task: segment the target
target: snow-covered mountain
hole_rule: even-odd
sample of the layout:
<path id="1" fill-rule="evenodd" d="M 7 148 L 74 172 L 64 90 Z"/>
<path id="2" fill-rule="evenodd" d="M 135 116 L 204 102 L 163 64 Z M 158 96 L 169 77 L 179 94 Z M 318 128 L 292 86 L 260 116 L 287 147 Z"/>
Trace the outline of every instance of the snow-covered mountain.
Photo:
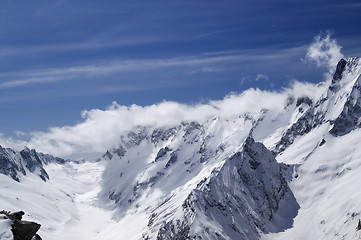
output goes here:
<path id="1" fill-rule="evenodd" d="M 361 179 L 361 149 L 358 144 L 361 140 L 361 63 L 357 57 L 339 61 L 333 78 L 314 88 L 321 94 L 309 96 L 308 92 L 289 96 L 282 107 L 240 114 L 236 117 L 215 116 L 204 122 L 181 122 L 172 125 L 160 126 L 141 125 L 119 137 L 118 147 L 110 149 L 97 161 L 67 161 L 27 149 L 18 152 L 0 147 L 0 205 L 6 210 L 14 211 L 23 210 L 29 219 L 42 224 L 39 235 L 46 239 L 356 239 L 361 236 L 356 228 L 360 218 L 361 209 L 358 203 L 361 195 L 357 185 Z M 0 238 L 10 235 L 6 224 L 0 224 Z"/>
<path id="2" fill-rule="evenodd" d="M 248 134 L 252 126 L 252 120 L 247 116 L 241 116 L 231 122 L 222 120 L 218 118 L 211 119 L 202 125 L 194 122 L 181 124 L 175 128 L 163 129 L 140 128 L 123 138 L 120 147 L 107 152 L 103 157 L 102 161 L 108 162 L 103 175 L 102 184 L 101 199 L 111 199 L 117 207 L 117 216 L 123 216 L 139 218 L 138 225 L 142 230 L 136 230 L 131 235 L 138 239 L 181 239 L 202 237 L 208 239 L 228 238 L 233 239 L 246 239 L 259 237 L 259 231 L 263 231 L 274 213 L 278 210 L 279 203 L 289 191 L 281 169 L 288 167 L 277 163 L 271 152 L 260 143 L 256 143 Z M 228 132 L 231 128 L 234 132 Z"/>
<path id="3" fill-rule="evenodd" d="M 54 157 L 50 155 L 36 152 L 34 149 L 25 148 L 19 152 L 13 150 L 9 148 L 4 148 L 0 146 L 0 173 L 3 174 L 8 175 L 14 180 L 19 182 L 21 177 L 20 175 L 26 175 L 30 173 L 36 174 L 44 181 L 48 180 L 49 176 L 43 166 L 51 162 L 61 163 L 60 164 L 65 162 L 65 160 L 57 157 Z"/>

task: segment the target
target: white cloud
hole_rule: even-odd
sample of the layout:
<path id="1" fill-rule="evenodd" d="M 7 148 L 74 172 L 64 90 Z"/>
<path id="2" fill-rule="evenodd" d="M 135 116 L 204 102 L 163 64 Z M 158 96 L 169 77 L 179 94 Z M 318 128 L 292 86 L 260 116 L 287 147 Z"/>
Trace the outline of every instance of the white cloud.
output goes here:
<path id="1" fill-rule="evenodd" d="M 306 61 L 316 62 L 318 67 L 327 67 L 331 71 L 333 71 L 339 60 L 345 56 L 341 52 L 341 46 L 337 43 L 336 39 L 331 38 L 330 34 L 326 35 L 320 35 L 316 36 L 310 46 L 308 47 L 306 55 Z"/>
<path id="2" fill-rule="evenodd" d="M 261 81 L 269 82 L 267 81 L 269 81 L 269 77 L 265 74 L 261 73 L 258 74 L 253 76 L 250 75 L 244 76 L 243 75 L 240 81 L 240 84 L 243 85 L 243 84 L 256 81 L 256 82 Z"/>
<path id="3" fill-rule="evenodd" d="M 6 138 L 0 135 L 0 145 L 20 149 L 25 146 L 58 156 L 67 157 L 76 154 L 80 156 L 88 156 L 93 153 L 102 153 L 109 149 L 118 145 L 121 135 L 139 125 L 145 126 L 150 125 L 158 127 L 167 127 L 176 125 L 183 121 L 192 121 L 205 122 L 209 117 L 218 116 L 225 119 L 231 119 L 247 112 L 258 114 L 263 108 L 279 110 L 283 108 L 288 97 L 292 94 L 295 98 L 306 95 L 316 100 L 325 89 L 325 85 L 318 88 L 313 84 L 294 81 L 291 87 L 279 92 L 262 91 L 258 89 L 250 89 L 240 94 L 230 94 L 222 100 L 214 101 L 192 105 L 181 104 L 176 102 L 165 101 L 160 103 L 147 106 L 132 105 L 128 106 L 122 106 L 114 102 L 105 110 L 97 109 L 82 112 L 83 121 L 73 126 L 54 127 L 45 132 L 34 132 L 30 134 L 30 140 L 25 141 Z M 214 54 L 210 56 L 204 55 L 192 58 L 178 58 L 163 60 L 126 61 L 113 63 L 106 66 L 86 66 L 63 69 L 55 69 L 48 71 L 34 72 L 28 75 L 34 78 L 27 81 L 20 81 L 13 83 L 20 85 L 41 81 L 40 78 L 57 77 L 71 76 L 77 74 L 109 73 L 115 71 L 123 71 L 147 69 L 177 66 L 195 66 L 200 69 L 207 67 L 211 64 L 225 63 L 236 59 L 241 60 L 257 59 L 272 60 L 276 57 L 273 53 L 258 56 L 238 53 L 226 53 Z M 324 65 L 328 67 L 334 66 L 343 55 L 340 53 L 341 47 L 328 35 L 325 37 L 317 36 L 309 47 L 306 56 L 308 60 L 316 61 L 319 66 Z M 268 76 L 260 73 L 253 79 L 260 80 L 268 80 Z M 287 52 L 278 53 L 277 58 L 283 59 Z M 242 78 L 242 82 L 248 81 L 250 76 Z M 300 49 L 292 50 L 298 53 Z M 12 87 L 5 84 L 3 87 Z"/>
<path id="4" fill-rule="evenodd" d="M 291 59 L 298 59 L 298 55 L 305 50 L 305 46 L 301 47 L 293 48 L 283 50 L 263 49 L 238 50 L 217 52 L 210 52 L 197 55 L 170 58 L 156 59 L 137 59 L 129 60 L 99 61 L 93 64 L 56 68 L 41 69 L 32 71 L 26 71 L 6 72 L 0 73 L 0 88 L 10 88 L 19 87 L 32 84 L 59 81 L 75 80 L 80 81 L 87 79 L 94 79 L 94 76 L 117 76 L 121 73 L 146 73 L 158 71 L 165 72 L 165 70 L 169 70 L 173 72 L 179 72 L 187 74 L 202 73 L 210 73 L 234 70 L 251 62 L 263 63 L 267 66 L 273 62 L 288 61 Z M 101 78 L 103 82 L 108 78 Z"/>
<path id="5" fill-rule="evenodd" d="M 22 131 L 16 131 L 14 132 L 17 137 L 27 136 L 26 135 L 26 133 Z"/>
<path id="6" fill-rule="evenodd" d="M 314 85 L 295 81 L 291 88 L 278 92 L 262 91 L 258 89 L 250 89 L 240 94 L 231 94 L 225 97 L 223 100 L 211 101 L 202 104 L 188 105 L 175 102 L 165 101 L 160 103 L 147 106 L 132 105 L 130 106 L 122 106 L 114 102 L 104 110 L 96 109 L 82 112 L 83 121 L 73 126 L 55 127 L 51 128 L 46 132 L 31 132 L 29 141 L 22 141 L 0 136 L 0 144 L 17 149 L 21 149 L 25 145 L 43 152 L 64 157 L 73 156 L 77 154 L 81 156 L 88 156 L 92 153 L 103 153 L 108 149 L 117 146 L 121 135 L 137 126 L 146 126 L 150 125 L 158 127 L 168 127 L 176 125 L 183 121 L 194 121 L 203 122 L 207 120 L 211 117 L 218 116 L 224 119 L 231 119 L 247 112 L 255 114 L 259 114 L 260 110 L 265 108 L 270 109 L 279 110 L 283 108 L 287 98 L 290 94 L 296 97 L 303 95 L 308 95 L 312 98 L 316 98 L 319 93 L 314 91 Z"/>
<path id="7" fill-rule="evenodd" d="M 241 85 L 245 84 L 245 83 L 250 81 L 251 79 L 251 77 L 249 76 L 242 76 L 241 81 L 240 79 L 240 83 Z"/>
<path id="8" fill-rule="evenodd" d="M 214 67 L 219 64 L 224 64 L 230 62 L 243 60 L 246 56 L 228 53 L 229 54 L 221 55 L 216 54 L 212 56 L 208 56 L 204 55 L 185 57 L 161 59 L 126 60 L 121 60 L 109 62 L 105 64 L 86 65 L 73 67 L 48 69 L 26 72 L 13 72 L 0 74 L 1 79 L 8 79 L 0 84 L 0 88 L 12 88 L 31 84 L 73 79 L 76 77 L 80 77 L 82 79 L 94 76 L 107 75 L 124 72 L 136 72 L 149 71 L 159 69 L 173 68 L 184 69 L 191 69 L 196 72 L 203 72 L 208 73 L 218 71 L 222 71 L 221 67 Z"/>
<path id="9" fill-rule="evenodd" d="M 269 81 L 269 79 L 267 75 L 260 73 L 259 75 L 258 73 L 255 80 L 258 81 L 262 80 L 267 81 Z"/>
<path id="10" fill-rule="evenodd" d="M 58 79 L 54 77 L 36 77 L 34 78 L 28 78 L 19 80 L 5 81 L 7 82 L 0 83 L 0 89 L 7 88 L 9 88 L 21 86 L 36 83 L 41 83 L 57 81 Z"/>

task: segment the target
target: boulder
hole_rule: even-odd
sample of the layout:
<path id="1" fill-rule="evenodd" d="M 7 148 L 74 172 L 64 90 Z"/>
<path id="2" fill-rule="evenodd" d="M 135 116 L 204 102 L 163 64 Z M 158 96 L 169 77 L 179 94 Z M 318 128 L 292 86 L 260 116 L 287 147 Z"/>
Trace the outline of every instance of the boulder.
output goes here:
<path id="1" fill-rule="evenodd" d="M 23 215 L 26 214 L 22 211 L 12 213 L 7 211 L 0 211 L 0 214 L 4 215 L 13 222 L 11 225 L 12 229 L 11 230 L 14 236 L 14 240 L 24 240 L 41 239 L 39 235 L 35 233 L 40 229 L 41 225 L 35 222 L 25 221 L 21 220 Z"/>

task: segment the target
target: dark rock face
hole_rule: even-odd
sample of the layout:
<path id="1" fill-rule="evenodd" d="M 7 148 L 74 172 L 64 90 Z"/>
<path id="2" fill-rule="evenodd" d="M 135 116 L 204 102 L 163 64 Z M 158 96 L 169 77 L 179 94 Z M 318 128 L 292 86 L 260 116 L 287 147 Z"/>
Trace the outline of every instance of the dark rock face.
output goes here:
<path id="1" fill-rule="evenodd" d="M 121 138 L 122 144 L 127 149 L 137 146 L 147 137 L 147 135 L 145 131 L 145 128 L 140 127 L 135 131 L 128 132 L 127 136 Z"/>
<path id="2" fill-rule="evenodd" d="M 164 223 L 164 225 L 159 229 L 157 237 L 157 240 L 171 240 L 175 239 L 180 240 L 185 240 L 189 239 L 188 237 L 190 228 L 189 227 L 188 225 L 184 224 L 184 222 L 179 221 L 178 223 L 177 221 L 177 226 L 175 226 L 170 223 Z"/>
<path id="3" fill-rule="evenodd" d="M 40 229 L 41 225 L 34 222 L 22 221 L 18 221 L 17 219 L 12 225 L 12 231 L 14 236 L 14 240 L 30 240 L 35 236 L 36 232 Z"/>
<path id="4" fill-rule="evenodd" d="M 109 159 L 109 160 L 113 158 L 114 155 L 116 155 L 120 157 L 120 158 L 124 157 L 124 156 L 126 152 L 126 151 L 123 146 L 120 145 L 118 148 L 114 148 L 111 150 L 106 151 L 106 153 L 101 157 L 104 159 Z"/>
<path id="5" fill-rule="evenodd" d="M 17 212 L 11 213 L 8 215 L 10 219 L 16 220 L 20 220 L 18 221 L 22 220 L 22 217 L 25 213 L 22 211 Z"/>
<path id="6" fill-rule="evenodd" d="M 32 240 L 33 238 L 37 239 L 41 239 L 39 235 L 35 233 L 40 229 L 41 225 L 37 223 L 33 222 L 25 221 L 21 220 L 24 213 L 23 211 L 12 213 L 4 211 L 0 211 L 0 214 L 4 214 L 7 218 L 13 221 L 11 225 L 12 229 L 11 230 L 14 236 L 14 240 Z"/>
<path id="7" fill-rule="evenodd" d="M 319 146 L 323 146 L 326 142 L 327 141 L 323 138 L 319 144 Z"/>
<path id="8" fill-rule="evenodd" d="M 167 152 L 172 151 L 172 149 L 170 149 L 170 148 L 166 146 L 165 148 L 161 148 L 157 154 L 156 159 L 155 157 L 155 161 L 156 161 L 161 158 L 167 154 Z"/>
<path id="9" fill-rule="evenodd" d="M 42 162 L 38 156 L 37 152 L 33 149 L 31 150 L 27 148 L 23 149 L 25 150 L 20 151 L 20 154 L 27 169 L 32 173 L 37 169 L 35 168 L 39 168 L 40 173 L 39 176 L 43 181 L 45 181 L 49 179 L 49 177 L 46 171 L 44 170 Z"/>
<path id="10" fill-rule="evenodd" d="M 204 131 L 203 126 L 196 122 L 189 122 L 191 123 L 185 122 L 183 122 L 182 125 L 184 129 L 183 141 L 188 144 L 192 144 L 201 140 L 200 137 Z"/>
<path id="11" fill-rule="evenodd" d="M 19 171 L 20 172 L 25 175 L 26 174 L 25 171 L 20 163 L 13 160 L 7 150 L 3 148 L 0 145 L 0 173 L 3 174 L 8 175 L 14 179 L 15 181 L 19 182 L 19 179 L 17 175 Z"/>
<path id="12" fill-rule="evenodd" d="M 257 206 L 255 211 L 258 212 L 259 216 L 264 217 L 269 220 L 272 216 L 272 213 L 278 210 L 279 202 L 288 190 L 288 186 L 281 170 L 281 166 L 277 162 L 270 151 L 261 143 L 255 142 L 253 138 L 248 137 L 245 142 L 243 150 L 240 155 L 236 154 L 234 156 L 234 163 L 238 170 L 237 171 L 242 181 L 249 190 L 250 194 L 254 199 Z M 258 226 L 261 230 L 264 227 Z"/>
<path id="13" fill-rule="evenodd" d="M 248 155 L 250 157 L 248 161 L 249 161 L 250 166 L 253 170 L 257 169 L 257 168 L 260 164 L 260 157 L 258 152 L 253 150 L 251 147 L 255 142 L 254 141 L 252 138 L 248 137 L 246 140 L 246 144 L 244 146 L 244 150 Z"/>
<path id="14" fill-rule="evenodd" d="M 178 130 L 177 128 L 163 129 L 159 128 L 154 130 L 151 136 L 151 142 L 156 144 L 157 143 L 161 141 L 165 141 L 167 140 L 175 134 Z"/>
<path id="15" fill-rule="evenodd" d="M 196 210 L 194 205 L 196 205 L 193 203 L 198 202 L 197 197 L 195 192 L 191 192 L 183 204 L 182 208 L 184 216 L 183 219 L 179 219 L 175 221 L 165 222 L 164 221 L 158 231 L 157 240 L 171 240 L 175 239 L 180 240 L 192 239 L 196 239 L 195 236 L 191 239 L 190 232 L 190 226 L 195 215 Z"/>
<path id="16" fill-rule="evenodd" d="M 35 168 L 39 165 L 42 165 L 42 163 L 36 153 L 35 150 L 31 150 L 27 148 L 26 148 L 21 151 L 20 150 L 20 154 L 22 158 L 24 161 L 26 167 L 28 168 L 30 172 L 34 172 Z"/>
<path id="17" fill-rule="evenodd" d="M 329 86 L 329 90 L 334 93 L 338 91 L 340 88 L 341 87 L 339 83 L 343 76 L 344 72 L 349 72 L 353 71 L 358 64 L 359 60 L 358 58 L 348 58 L 347 61 L 343 59 L 340 60 L 337 65 L 336 70 L 333 77 L 331 85 Z"/>
<path id="18" fill-rule="evenodd" d="M 333 122 L 333 127 L 330 131 L 331 134 L 335 136 L 340 136 L 344 135 L 361 126 L 359 119 L 361 116 L 361 108 L 358 106 L 353 108 L 348 105 L 345 106 L 345 111 L 343 111 L 339 117 Z"/>
<path id="19" fill-rule="evenodd" d="M 297 107 L 301 105 L 303 103 L 307 104 L 307 105 L 311 106 L 313 102 L 312 101 L 309 97 L 305 96 L 306 97 L 301 97 L 297 99 L 296 106 Z"/>
<path id="20" fill-rule="evenodd" d="M 35 234 L 32 240 L 42 240 L 42 238 L 37 234 Z"/>
<path id="21" fill-rule="evenodd" d="M 338 63 L 336 69 L 336 70 L 333 77 L 332 82 L 333 84 L 339 81 L 342 77 L 342 73 L 344 72 L 347 62 L 345 59 L 341 59 Z"/>
<path id="22" fill-rule="evenodd" d="M 177 151 L 173 151 L 170 156 L 170 158 L 165 167 L 166 168 L 167 168 L 176 162 L 178 157 L 177 156 Z"/>
<path id="23" fill-rule="evenodd" d="M 342 76 L 343 73 L 346 67 L 347 63 L 347 61 L 343 59 L 341 59 L 338 63 L 336 69 L 336 70 L 333 77 L 331 85 L 329 86 L 329 90 L 332 92 L 337 92 L 340 88 L 339 81 L 341 80 Z"/>

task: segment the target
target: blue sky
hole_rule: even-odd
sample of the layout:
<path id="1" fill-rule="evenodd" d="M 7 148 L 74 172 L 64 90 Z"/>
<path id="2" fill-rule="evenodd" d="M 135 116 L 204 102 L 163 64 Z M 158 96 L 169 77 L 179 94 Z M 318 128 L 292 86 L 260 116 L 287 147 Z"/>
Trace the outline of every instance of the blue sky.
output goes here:
<path id="1" fill-rule="evenodd" d="M 114 101 L 121 105 L 137 104 L 143 106 L 167 100 L 190 104 L 219 99 L 232 92 L 241 92 L 251 87 L 275 91 L 288 86 L 292 80 L 315 82 L 321 81 L 327 66 L 318 66 L 315 62 L 303 60 L 309 46 L 317 35 L 331 35 L 342 48 L 344 56 L 361 56 L 361 32 L 358 26 L 361 22 L 361 3 L 357 1 L 298 1 L 246 1 L 226 0 L 222 1 L 204 0 L 195 1 L 181 0 L 138 1 L 48 0 L 0 0 L 0 133 L 7 137 L 21 137 L 21 132 L 46 131 L 49 127 L 71 125 L 83 121 L 80 114 L 83 109 L 104 109 Z"/>

